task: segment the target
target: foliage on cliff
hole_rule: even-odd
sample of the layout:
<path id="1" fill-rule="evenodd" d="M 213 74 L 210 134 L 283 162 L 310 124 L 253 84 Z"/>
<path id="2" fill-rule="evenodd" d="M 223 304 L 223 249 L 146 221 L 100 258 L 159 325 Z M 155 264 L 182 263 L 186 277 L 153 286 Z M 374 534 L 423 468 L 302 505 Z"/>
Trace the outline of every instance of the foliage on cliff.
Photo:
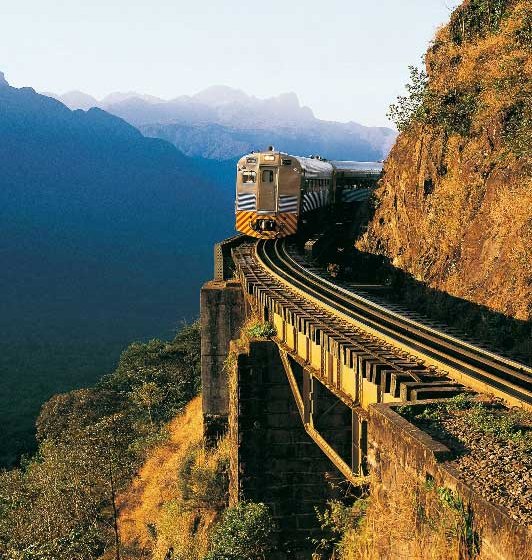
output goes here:
<path id="1" fill-rule="evenodd" d="M 220 512 L 227 504 L 227 470 L 228 456 L 227 441 L 223 440 L 213 451 L 205 450 L 202 443 L 203 436 L 201 398 L 197 397 L 188 404 L 183 414 L 176 417 L 167 426 L 168 438 L 160 443 L 149 453 L 130 486 L 124 489 L 118 500 L 120 512 L 119 519 L 119 528 L 124 555 L 128 558 L 150 558 L 162 560 L 170 549 L 176 557 L 186 559 L 203 558 L 209 547 L 209 534 Z M 114 558 L 111 550 L 107 557 Z"/>
<path id="2" fill-rule="evenodd" d="M 273 545 L 274 522 L 266 505 L 260 503 L 244 502 L 228 508 L 229 438 L 222 438 L 214 449 L 206 449 L 203 443 L 203 434 L 201 400 L 199 396 L 191 401 L 182 415 L 176 417 L 168 425 L 169 438 L 151 450 L 132 483 L 119 497 L 119 527 L 123 556 L 131 559 L 162 560 L 169 557 L 182 560 L 262 560 Z M 114 550 L 110 550 L 101 560 L 114 560 Z"/>
<path id="3" fill-rule="evenodd" d="M 385 165 L 384 177 L 376 194 L 376 211 L 366 233 L 357 243 L 358 249 L 384 255 L 395 265 L 430 286 L 520 320 L 529 320 L 532 316 L 532 165 L 530 148 L 532 137 L 531 74 L 532 8 L 529 2 L 521 0 L 467 0 L 453 12 L 449 24 L 438 32 L 426 55 L 426 71 L 413 70 L 408 95 L 391 108 L 391 114 L 402 131 Z"/>
<path id="4" fill-rule="evenodd" d="M 128 485 L 136 469 L 156 442 L 166 437 L 165 424 L 180 411 L 199 390 L 199 329 L 196 324 L 182 328 L 171 342 L 154 341 L 133 344 L 123 353 L 116 371 L 102 380 L 97 386 L 55 396 L 44 405 L 37 423 L 39 446 L 36 456 L 26 461 L 21 468 L 0 473 L 0 557 L 12 560 L 85 560 L 98 557 L 107 549 L 114 550 L 121 537 L 117 528 L 119 492 Z"/>
<path id="5" fill-rule="evenodd" d="M 436 487 L 432 481 L 422 484 L 409 478 L 397 480 L 397 487 L 388 492 L 375 480 L 372 484 L 371 495 L 350 507 L 343 506 L 337 502 L 331 502 L 323 515 L 327 526 L 334 536 L 335 550 L 333 557 L 342 560 L 378 560 L 402 557 L 414 560 L 481 560 L 490 556 L 481 552 L 479 536 L 472 514 L 465 503 L 450 488 Z"/>

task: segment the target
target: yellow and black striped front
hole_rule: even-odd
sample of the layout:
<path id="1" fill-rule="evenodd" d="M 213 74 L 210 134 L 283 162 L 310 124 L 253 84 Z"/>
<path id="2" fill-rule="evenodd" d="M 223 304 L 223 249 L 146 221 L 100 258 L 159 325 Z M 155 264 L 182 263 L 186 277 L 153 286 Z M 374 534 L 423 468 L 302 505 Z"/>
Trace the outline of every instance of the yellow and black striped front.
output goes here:
<path id="1" fill-rule="evenodd" d="M 289 213 L 283 212 L 267 214 L 259 214 L 253 211 L 236 211 L 236 230 L 246 235 L 257 238 L 266 239 L 273 239 L 295 234 L 297 230 L 298 215 L 294 213 Z"/>

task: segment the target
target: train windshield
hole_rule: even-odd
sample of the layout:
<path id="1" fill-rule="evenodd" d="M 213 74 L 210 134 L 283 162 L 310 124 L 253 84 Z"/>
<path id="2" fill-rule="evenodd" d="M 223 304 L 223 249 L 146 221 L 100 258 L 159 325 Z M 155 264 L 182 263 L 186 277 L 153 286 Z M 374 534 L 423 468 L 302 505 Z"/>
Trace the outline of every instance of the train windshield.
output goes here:
<path id="1" fill-rule="evenodd" d="M 274 181 L 274 171 L 272 170 L 267 169 L 262 171 L 262 183 L 273 183 Z"/>
<path id="2" fill-rule="evenodd" d="M 256 172 L 254 171 L 243 171 L 242 174 L 242 182 L 246 184 L 247 183 L 256 183 Z"/>

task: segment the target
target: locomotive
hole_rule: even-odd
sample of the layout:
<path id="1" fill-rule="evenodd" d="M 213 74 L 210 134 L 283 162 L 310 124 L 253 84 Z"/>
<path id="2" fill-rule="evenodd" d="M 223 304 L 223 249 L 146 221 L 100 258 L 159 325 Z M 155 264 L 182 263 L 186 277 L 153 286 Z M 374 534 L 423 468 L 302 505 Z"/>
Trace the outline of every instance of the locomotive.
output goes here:
<path id="1" fill-rule="evenodd" d="M 271 146 L 264 152 L 253 152 L 242 157 L 237 164 L 236 195 L 235 209 L 236 219 L 236 230 L 248 236 L 264 239 L 274 239 L 288 236 L 296 233 L 302 220 L 339 204 L 353 202 L 367 198 L 369 192 L 376 184 L 382 173 L 382 162 L 329 161 L 318 156 L 304 157 L 291 155 L 277 151 Z"/>

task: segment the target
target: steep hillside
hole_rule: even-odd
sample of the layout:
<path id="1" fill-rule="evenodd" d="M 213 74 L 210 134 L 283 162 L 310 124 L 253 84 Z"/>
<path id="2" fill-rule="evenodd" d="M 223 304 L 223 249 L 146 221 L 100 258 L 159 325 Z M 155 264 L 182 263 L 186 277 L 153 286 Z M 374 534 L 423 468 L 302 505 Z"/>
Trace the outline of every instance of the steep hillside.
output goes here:
<path id="1" fill-rule="evenodd" d="M 239 157 L 243 153 L 272 144 L 285 151 L 304 154 L 319 153 L 333 159 L 379 160 L 386 156 L 396 136 L 395 130 L 383 127 L 366 127 L 354 122 L 341 123 L 317 119 L 310 108 L 301 105 L 295 93 L 287 93 L 267 99 L 259 99 L 238 90 L 224 86 L 213 86 L 192 96 L 183 96 L 166 101 L 135 93 L 123 94 L 112 94 L 100 101 L 93 99 L 94 104 L 138 127 L 147 136 L 162 138 L 171 142 L 186 155 L 217 160 L 225 160 Z M 75 100 L 79 100 L 79 108 L 87 108 L 87 97 L 77 91 L 61 96 L 51 94 L 73 108 L 77 107 Z"/>
<path id="2" fill-rule="evenodd" d="M 176 558 L 204 558 L 209 548 L 209 534 L 220 513 L 227 505 L 227 492 L 228 484 L 227 473 L 229 453 L 227 440 L 222 440 L 214 450 L 206 450 L 203 446 L 203 435 L 201 397 L 196 397 L 187 406 L 183 414 L 175 417 L 166 427 L 168 438 L 150 451 L 131 484 L 120 496 L 117 503 L 120 513 L 118 521 L 122 544 L 122 552 L 129 558 L 149 558 L 153 560 L 163 560 L 169 550 L 173 549 Z M 110 554 L 109 559 L 114 558 L 114 554 Z"/>
<path id="3" fill-rule="evenodd" d="M 385 255 L 397 266 L 430 286 L 520 320 L 530 320 L 532 316 L 532 219 L 531 137 L 532 9 L 530 2 L 521 0 L 467 0 L 452 13 L 450 23 L 439 31 L 426 55 L 426 75 L 414 72 L 409 96 L 400 101 L 391 111 L 402 131 L 385 165 L 384 177 L 376 195 L 376 211 L 366 234 L 358 241 L 357 248 Z"/>
<path id="4" fill-rule="evenodd" d="M 151 451 L 129 488 L 120 496 L 118 504 L 120 509 L 120 534 L 125 547 L 129 554 L 136 550 L 151 550 L 155 536 L 150 533 L 149 526 L 155 524 L 163 514 L 162 509 L 165 504 L 175 499 L 179 493 L 179 480 L 180 468 L 188 452 L 202 443 L 202 426 L 201 397 L 196 397 L 187 406 L 183 415 L 175 417 L 168 425 L 168 439 Z"/>
<path id="5" fill-rule="evenodd" d="M 236 128 L 219 124 L 157 124 L 143 125 L 138 128 L 147 136 L 163 139 L 173 143 L 177 148 L 190 157 L 199 157 L 217 160 L 227 160 L 258 149 L 263 149 L 270 144 L 283 151 L 294 154 L 322 154 L 331 159 L 368 161 L 380 160 L 386 156 L 396 135 L 389 129 L 364 127 L 355 123 L 341 123 L 318 121 L 302 126 L 273 125 L 269 127 L 251 128 Z"/>
<path id="6" fill-rule="evenodd" d="M 217 174 L 211 163 L 190 160 L 169 143 L 145 137 L 132 125 L 99 109 L 72 111 L 59 102 L 41 95 L 30 88 L 12 89 L 3 77 L 0 82 L 0 221 L 3 230 L 0 245 L 0 367 L 3 383 L 0 399 L 0 416 L 3 429 L 0 438 L 0 464 L 9 463 L 31 448 L 32 424 L 40 406 L 51 394 L 88 384 L 111 369 L 127 341 L 170 335 L 184 318 L 192 318 L 198 313 L 198 289 L 212 273 L 212 243 L 232 233 L 232 172 L 226 183 L 208 178 Z"/>

